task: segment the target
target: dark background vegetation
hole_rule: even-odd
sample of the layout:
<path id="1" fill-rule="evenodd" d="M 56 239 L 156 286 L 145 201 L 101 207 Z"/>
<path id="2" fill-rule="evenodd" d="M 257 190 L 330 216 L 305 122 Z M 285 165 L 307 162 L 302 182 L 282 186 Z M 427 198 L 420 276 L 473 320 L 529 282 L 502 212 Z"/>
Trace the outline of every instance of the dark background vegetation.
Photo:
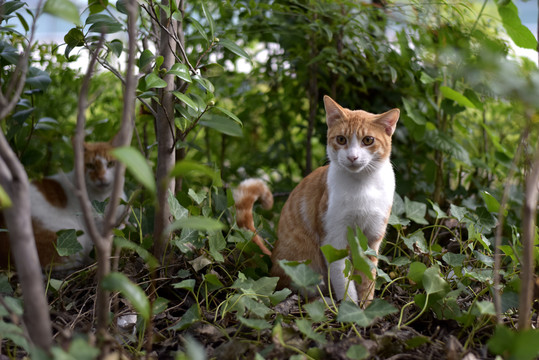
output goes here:
<path id="1" fill-rule="evenodd" d="M 173 227 L 165 258 L 152 256 L 156 196 L 150 187 L 140 188 L 140 166 L 126 159 L 127 167 L 139 176 L 127 177 L 126 190 L 134 195 L 129 227 L 115 233 L 116 256 L 121 254 L 116 269 L 130 278 L 130 285 L 107 285 L 123 295 L 114 295 L 109 339 L 91 337 L 93 317 L 94 267 L 71 275 L 66 280 L 53 274 L 48 276 L 47 289 L 56 341 L 52 356 L 96 357 L 103 341 L 114 344 L 106 349 L 129 357 L 188 358 L 391 358 L 463 358 L 494 358 L 533 359 L 539 354 L 537 330 L 515 329 L 521 315 L 537 326 L 537 300 L 530 313 L 518 314 L 522 261 L 522 217 L 525 198 L 525 181 L 535 161 L 538 135 L 539 75 L 534 61 L 515 57 L 509 38 L 522 48 L 537 49 L 535 37 L 521 24 L 513 2 L 333 1 L 208 1 L 140 2 L 135 72 L 139 75 L 133 147 L 148 160 L 141 167 L 155 169 L 159 157 L 155 129 L 165 81 L 159 50 L 159 23 L 175 22 L 186 54 L 176 51 L 174 79 L 174 116 L 176 193 L 168 197 Z M 270 263 L 248 240 L 250 235 L 236 228 L 231 190 L 242 179 L 255 176 L 266 179 L 277 196 L 273 211 L 255 208 L 257 227 L 270 244 L 274 241 L 279 212 L 289 191 L 308 173 L 325 162 L 325 126 L 322 97 L 328 94 L 345 107 L 378 113 L 397 107 L 402 112 L 393 140 L 392 160 L 397 178 L 397 194 L 381 259 L 376 294 L 380 299 L 364 311 L 354 305 L 311 302 L 275 290 L 275 282 L 267 277 Z M 109 141 L 119 130 L 123 104 L 122 78 L 127 47 L 124 2 L 91 1 L 81 17 L 63 0 L 59 9 L 49 0 L 45 11 L 76 23 L 62 44 L 32 44 L 27 83 L 16 108 L 2 124 L 3 133 L 31 179 L 73 169 L 72 144 L 83 74 L 69 65 L 94 51 L 101 31 L 108 35 L 88 92 L 86 141 Z M 17 53 L 26 42 L 26 6 L 17 0 L 0 2 L 0 85 L 5 87 L 17 64 Z M 33 351 L 18 320 L 21 298 L 14 272 L 0 273 L 2 354 L 12 358 Z M 318 281 L 305 267 L 289 265 L 298 287 L 312 287 Z M 131 312 L 140 315 L 131 333 L 119 326 L 118 319 Z M 361 239 L 353 239 L 360 245 L 353 259 L 364 259 L 369 250 L 361 248 Z M 495 269 L 496 230 L 499 234 L 500 267 Z M 534 272 L 539 262 L 538 237 L 535 226 Z M 499 272 L 501 299 L 495 299 L 495 275 Z M 83 353 L 75 353 L 74 346 L 83 346 Z"/>

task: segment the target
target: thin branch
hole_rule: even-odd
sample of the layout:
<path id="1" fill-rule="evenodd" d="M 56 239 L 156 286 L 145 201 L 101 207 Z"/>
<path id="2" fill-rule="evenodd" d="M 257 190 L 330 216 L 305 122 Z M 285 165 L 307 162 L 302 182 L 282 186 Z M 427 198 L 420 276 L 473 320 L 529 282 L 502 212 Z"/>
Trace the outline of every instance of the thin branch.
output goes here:
<path id="1" fill-rule="evenodd" d="M 172 32 L 159 21 L 157 15 L 154 10 L 153 1 L 150 1 L 150 5 L 151 12 L 147 7 L 143 5 L 142 7 L 161 29 L 161 30 L 166 32 L 168 36 L 172 38 L 178 47 L 185 62 L 193 74 L 197 74 L 197 71 L 192 65 L 189 61 L 184 47 L 181 41 L 174 32 Z M 175 54 L 175 51 L 171 52 Z"/>
<path id="2" fill-rule="evenodd" d="M 73 143 L 74 151 L 75 176 L 76 194 L 80 202 L 84 220 L 89 235 L 96 246 L 101 246 L 101 235 L 95 223 L 84 177 L 84 151 L 83 147 L 84 137 L 84 128 L 86 120 L 85 112 L 87 108 L 88 104 L 87 98 L 90 82 L 97 59 L 99 51 L 104 42 L 104 34 L 102 34 L 96 49 L 90 59 L 87 71 L 83 79 L 79 96 L 78 105 L 77 125 Z"/>
<path id="3" fill-rule="evenodd" d="M 498 324 L 502 324 L 501 305 L 501 288 L 500 281 L 501 257 L 500 248 L 502 244 L 503 229 L 504 215 L 509 197 L 510 185 L 517 167 L 516 166 L 523 148 L 527 140 L 529 133 L 529 127 L 526 127 L 521 134 L 519 143 L 510 167 L 509 173 L 504 184 L 504 190 L 497 219 L 497 226 L 495 234 L 494 261 L 493 278 L 494 276 L 493 294 L 494 306 L 495 304 L 496 317 Z"/>
<path id="4" fill-rule="evenodd" d="M 115 146 L 126 146 L 130 144 L 132 138 L 134 126 L 134 119 L 135 99 L 137 80 L 134 71 L 136 56 L 136 38 L 137 32 L 136 28 L 137 10 L 133 0 L 127 3 L 128 17 L 128 58 L 126 74 L 122 118 L 120 130 L 115 138 Z M 114 180 L 113 189 L 110 202 L 106 213 L 104 227 L 102 231 L 103 236 L 107 237 L 116 221 L 115 215 L 121 194 L 123 194 L 125 166 L 124 164 L 118 163 Z"/>

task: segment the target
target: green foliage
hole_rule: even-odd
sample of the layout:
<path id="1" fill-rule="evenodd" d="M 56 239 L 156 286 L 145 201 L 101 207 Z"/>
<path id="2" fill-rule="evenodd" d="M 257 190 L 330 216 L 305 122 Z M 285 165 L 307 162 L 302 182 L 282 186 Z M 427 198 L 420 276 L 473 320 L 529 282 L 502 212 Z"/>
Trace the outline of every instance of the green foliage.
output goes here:
<path id="1" fill-rule="evenodd" d="M 370 5 L 349 1 L 276 1 L 226 2 L 186 2 L 186 8 L 142 1 L 138 22 L 137 85 L 138 108 L 135 124 L 138 136 L 132 147 L 117 149 L 115 155 L 128 168 L 127 191 L 144 186 L 132 196 L 129 224 L 115 233 L 115 246 L 122 251 L 118 267 L 130 277 L 113 272 L 104 283 L 105 288 L 120 292 L 123 304 L 143 317 L 136 326 L 139 335 L 151 320 L 161 335 L 169 339 L 183 338 L 175 358 L 205 358 L 204 347 L 215 343 L 249 344 L 247 358 L 323 357 L 338 343 L 344 358 L 388 357 L 408 351 L 420 352 L 437 341 L 427 323 L 439 326 L 450 323 L 459 328 L 454 333 L 467 350 L 482 349 L 486 343 L 491 354 L 512 358 L 537 358 L 537 331 L 515 332 L 508 326 L 498 327 L 492 335 L 494 307 L 492 302 L 495 228 L 502 226 L 502 315 L 512 321 L 518 302 L 521 244 L 522 185 L 538 134 L 536 117 L 529 114 L 537 108 L 539 97 L 536 66 L 525 60 L 515 60 L 505 34 L 522 48 L 535 49 L 538 41 L 521 23 L 516 6 L 510 0 L 480 8 L 480 4 L 456 2 Z M 321 248 L 328 263 L 347 258 L 347 266 L 372 277 L 370 256 L 377 256 L 376 298 L 365 310 L 352 303 L 308 299 L 303 295 L 316 293 L 322 278 L 305 263 L 279 262 L 302 296 L 295 299 L 290 289 L 276 289 L 277 279 L 269 277 L 270 260 L 250 240 L 252 233 L 237 229 L 230 187 L 246 175 L 268 177 L 275 192 L 289 192 L 307 170 L 307 142 L 313 145 L 311 160 L 318 165 L 325 164 L 325 122 L 320 98 L 327 93 L 346 107 L 377 113 L 396 107 L 402 112 L 393 140 L 392 161 L 396 171 L 397 189 L 385 243 L 377 255 L 357 229 L 348 233 L 348 249 Z M 110 140 L 117 130 L 122 107 L 122 68 L 115 66 L 125 54 L 125 2 L 89 1 L 88 16 L 82 18 L 70 0 L 47 0 L 44 11 L 76 25 L 64 35 L 65 47 L 40 43 L 34 46 L 24 93 L 1 128 L 32 179 L 72 169 L 70 138 L 73 134 L 81 75 L 70 66 L 96 45 L 100 31 L 107 34 L 98 72 L 92 77 L 87 115 L 87 140 Z M 179 191 L 168 196 L 173 225 L 165 268 L 151 255 L 156 183 L 157 150 L 152 112 L 160 106 L 166 75 L 175 78 L 173 124 L 174 148 L 179 158 L 169 176 L 177 178 Z M 0 85 L 4 91 L 12 78 L 29 26 L 23 15 L 28 6 L 15 0 L 0 4 Z M 9 321 L 10 314 L 21 315 L 13 278 L 0 276 L 0 289 L 10 310 L 1 307 L 0 333 L 3 354 L 14 349 L 32 352 L 20 327 Z M 163 18 L 181 21 L 186 47 L 169 70 L 162 68 L 163 58 L 154 45 L 157 28 L 152 26 Z M 84 279 L 84 274 L 64 284 L 51 278 L 51 296 L 62 297 L 50 305 L 60 312 L 83 309 L 68 292 L 70 285 Z M 277 197 L 274 211 L 254 210 L 258 234 L 273 243 L 282 199 Z M 87 339 L 73 338 L 69 347 L 52 350 L 59 357 L 78 355 L 95 359 L 97 349 Z M 76 233 L 62 232 L 57 246 L 60 256 L 77 252 Z M 142 356 L 142 335 L 121 345 L 135 356 Z M 374 348 L 343 340 L 362 336 L 381 346 Z M 404 341 L 389 333 L 407 331 L 412 326 L 415 332 Z M 375 325 L 383 320 L 390 330 L 379 336 Z M 307 119 L 311 110 L 315 114 L 312 139 Z M 506 217 L 503 225 L 497 223 L 498 211 Z M 502 201 L 504 189 L 508 191 L 507 204 Z M 167 343 L 156 336 L 157 347 Z M 80 344 L 85 354 L 74 352 Z M 523 155 L 516 157 L 521 142 Z"/>

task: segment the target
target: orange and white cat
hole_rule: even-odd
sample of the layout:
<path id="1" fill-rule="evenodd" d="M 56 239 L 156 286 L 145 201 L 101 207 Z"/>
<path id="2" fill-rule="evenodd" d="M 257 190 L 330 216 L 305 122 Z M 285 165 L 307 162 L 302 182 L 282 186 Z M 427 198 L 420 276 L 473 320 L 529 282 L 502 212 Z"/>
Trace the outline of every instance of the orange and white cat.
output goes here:
<path id="1" fill-rule="evenodd" d="M 31 181 L 29 190 L 32 224 L 39 257 L 42 267 L 51 266 L 54 270 L 62 271 L 74 269 L 90 263 L 90 254 L 93 244 L 87 233 L 79 201 L 75 193 L 75 178 L 74 171 L 67 173 L 61 173 L 39 180 Z M 113 147 L 110 142 L 84 143 L 85 177 L 89 199 L 93 201 L 103 202 L 111 196 L 115 169 L 115 160 L 112 156 L 111 151 Z M 60 257 L 55 248 L 57 237 L 57 232 L 66 229 L 73 229 L 84 233 L 77 238 L 83 249 L 74 255 Z M 10 251 L 8 233 L 0 231 L 0 266 L 4 267 L 8 265 Z M 99 227 L 102 223 L 102 215 L 94 214 Z M 3 217 L 0 212 L 2 227 L 5 228 Z M 125 195 L 121 196 L 125 201 Z M 118 215 L 121 211 L 119 208 Z"/>
<path id="2" fill-rule="evenodd" d="M 301 181 L 291 193 L 282 210 L 278 227 L 278 239 L 271 255 L 272 263 L 271 275 L 280 277 L 278 287 L 289 287 L 290 280 L 277 261 L 283 259 L 294 261 L 311 260 L 310 266 L 327 280 L 327 263 L 319 247 L 329 244 L 338 249 L 347 249 L 347 230 L 359 227 L 368 239 L 369 247 L 377 253 L 384 236 L 392 206 L 395 187 L 395 177 L 390 161 L 391 141 L 400 112 L 397 108 L 381 114 L 373 114 L 360 110 L 353 111 L 342 107 L 329 97 L 324 96 L 327 126 L 327 154 L 330 161 L 329 165 L 317 169 Z M 374 282 L 361 273 L 362 283 L 350 282 L 345 273 L 345 258 L 330 264 L 330 281 L 333 292 L 338 300 L 348 298 L 356 303 L 364 305 L 372 300 L 374 293 Z M 260 180 L 248 179 L 240 184 L 236 192 L 238 225 L 253 230 L 252 217 L 246 219 L 246 213 L 250 212 L 254 201 L 261 196 L 267 197 L 268 187 Z M 377 257 L 370 256 L 372 263 L 377 266 Z M 371 270 L 376 277 L 376 268 Z"/>

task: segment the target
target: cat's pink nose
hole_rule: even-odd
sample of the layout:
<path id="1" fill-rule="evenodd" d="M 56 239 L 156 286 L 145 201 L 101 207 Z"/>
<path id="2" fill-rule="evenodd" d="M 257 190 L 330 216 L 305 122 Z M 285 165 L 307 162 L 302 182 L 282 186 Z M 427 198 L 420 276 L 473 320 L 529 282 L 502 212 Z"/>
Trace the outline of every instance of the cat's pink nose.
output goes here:
<path id="1" fill-rule="evenodd" d="M 358 158 L 358 156 L 353 155 L 351 156 L 347 156 L 348 160 L 350 160 L 351 163 L 355 162 Z"/>

